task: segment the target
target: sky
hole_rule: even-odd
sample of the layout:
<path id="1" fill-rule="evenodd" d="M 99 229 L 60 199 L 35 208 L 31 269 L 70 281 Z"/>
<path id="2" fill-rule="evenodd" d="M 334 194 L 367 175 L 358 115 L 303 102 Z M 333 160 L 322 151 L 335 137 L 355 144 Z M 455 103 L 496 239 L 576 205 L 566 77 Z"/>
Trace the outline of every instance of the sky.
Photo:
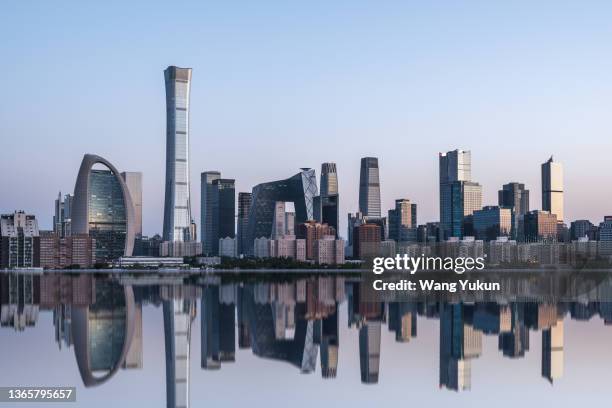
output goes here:
<path id="1" fill-rule="evenodd" d="M 143 233 L 162 233 L 165 141 L 165 98 L 163 70 L 169 65 L 193 68 L 191 103 L 191 188 L 193 217 L 199 225 L 200 172 L 219 169 L 223 177 L 236 179 L 237 191 L 249 191 L 257 183 L 286 178 L 303 166 L 319 170 L 321 162 L 337 162 L 341 205 L 341 233 L 345 233 L 346 213 L 357 210 L 360 157 L 379 157 L 383 208 L 386 212 L 397 198 L 408 198 L 418 204 L 419 223 L 438 220 L 438 153 L 458 148 L 472 151 L 472 178 L 483 185 L 485 205 L 497 205 L 497 190 L 508 181 L 524 182 L 531 191 L 531 209 L 540 208 L 540 165 L 552 155 L 565 169 L 565 212 L 567 220 L 587 218 L 596 223 L 612 211 L 612 172 L 608 171 L 612 144 L 612 3 L 605 1 L 436 1 L 307 1 L 225 1 L 129 2 L 7 2 L 0 13 L 0 213 L 22 209 L 37 216 L 41 229 L 51 229 L 53 202 L 58 192 L 72 192 L 83 154 L 94 153 L 109 159 L 120 171 L 143 171 Z"/>

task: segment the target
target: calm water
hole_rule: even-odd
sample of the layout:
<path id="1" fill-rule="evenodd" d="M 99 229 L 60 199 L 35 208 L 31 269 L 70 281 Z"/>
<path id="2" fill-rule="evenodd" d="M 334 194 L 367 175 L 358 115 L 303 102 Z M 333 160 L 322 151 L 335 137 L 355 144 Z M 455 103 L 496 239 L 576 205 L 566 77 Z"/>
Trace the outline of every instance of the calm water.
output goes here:
<path id="1" fill-rule="evenodd" d="M 13 274 L 0 274 L 1 325 L 0 334 L 0 386 L 76 386 L 78 402 L 59 406 L 97 407 L 266 406 L 376 406 L 383 404 L 472 407 L 479 406 L 575 406 L 579 404 L 603 405 L 609 399 L 612 358 L 612 275 L 576 276 L 541 274 L 507 278 L 502 292 L 474 300 L 428 294 L 410 299 L 372 299 L 360 277 L 313 275 L 266 277 L 234 274 L 189 276 L 60 274 Z M 23 403 L 17 406 L 41 406 Z"/>

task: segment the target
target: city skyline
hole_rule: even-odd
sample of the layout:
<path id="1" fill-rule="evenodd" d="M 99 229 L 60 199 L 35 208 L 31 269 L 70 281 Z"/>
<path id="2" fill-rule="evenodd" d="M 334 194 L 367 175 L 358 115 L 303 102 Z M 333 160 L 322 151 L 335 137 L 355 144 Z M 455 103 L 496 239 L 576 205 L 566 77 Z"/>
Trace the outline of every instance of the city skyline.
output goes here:
<path id="1" fill-rule="evenodd" d="M 411 7 L 399 4 L 375 14 L 384 24 L 374 24 L 374 32 L 360 33 L 356 28 L 369 21 L 370 12 L 357 8 L 348 10 L 340 5 L 279 6 L 284 13 L 267 31 L 260 26 L 270 17 L 240 14 L 236 17 L 247 24 L 233 36 L 221 35 L 234 26 L 226 19 L 211 19 L 196 12 L 192 17 L 179 10 L 168 19 L 185 22 L 177 30 L 183 41 L 163 37 L 168 21 L 158 18 L 168 10 L 151 6 L 151 27 L 138 26 L 139 35 L 122 19 L 113 32 L 73 17 L 85 15 L 93 19 L 136 12 L 130 5 L 118 12 L 110 6 L 95 16 L 77 6 L 70 15 L 57 15 L 43 4 L 34 12 L 26 5 L 12 5 L 0 30 L 11 30 L 1 48 L 12 63 L 0 68 L 4 89 L 14 98 L 0 109 L 0 133 L 3 137 L 0 184 L 8 191 L 0 203 L 2 214 L 21 209 L 38 216 L 41 229 L 52 229 L 52 211 L 48 204 L 59 191 L 73 193 L 75 172 L 83 153 L 95 153 L 107 158 L 121 170 L 143 172 L 143 231 L 146 236 L 162 232 L 164 140 L 164 97 L 159 71 L 170 64 L 193 67 L 196 75 L 192 91 L 191 180 L 198 180 L 200 172 L 215 168 L 236 178 L 236 192 L 248 191 L 255 185 L 291 173 L 301 166 L 317 168 L 325 161 L 337 163 L 341 201 L 339 232 L 345 234 L 345 213 L 357 211 L 359 159 L 368 155 L 380 158 L 382 214 L 403 196 L 418 204 L 422 222 L 438 220 L 435 154 L 455 148 L 469 149 L 474 153 L 472 177 L 483 186 L 483 205 L 495 205 L 498 188 L 511 181 L 521 182 L 533 192 L 531 208 L 541 208 L 539 164 L 552 155 L 565 165 L 565 220 L 588 219 L 596 223 L 609 213 L 612 191 L 602 187 L 610 184 L 606 152 L 610 146 L 607 117 L 611 104 L 612 86 L 605 68 L 609 60 L 608 25 L 601 8 L 580 8 L 590 19 L 590 26 L 570 29 L 575 10 L 569 4 L 553 8 L 530 4 L 531 18 L 526 21 L 520 9 L 498 4 L 458 19 L 425 5 Z M 81 100 L 68 126 L 55 106 L 69 100 Z M 287 31 L 304 14 L 327 28 L 315 33 L 302 24 Z M 199 190 L 192 185 L 191 200 L 193 220 L 199 225 Z M 279 156 L 275 147 L 283 143 L 300 152 L 300 164 L 293 155 Z M 270 48 L 239 46 L 244 35 L 268 44 Z M 108 65 L 121 62 L 126 76 L 108 75 Z M 40 23 L 35 31 L 17 23 L 25 15 Z M 13 171 L 26 153 L 36 166 Z M 212 8 L 214 17 L 227 17 L 230 10 L 221 4 Z M 126 37 L 119 47 L 107 47 L 101 38 L 118 38 Z M 42 15 L 55 15 L 63 24 L 51 25 L 42 22 Z M 353 52 L 355 39 L 360 40 L 366 59 Z M 458 48 L 450 46 L 451 34 L 460 33 Z M 38 168 L 53 168 L 41 182 Z M 329 6 L 330 18 L 316 11 Z M 409 31 L 405 22 L 422 20 Z M 134 52 L 133 41 L 140 41 L 143 46 Z M 413 51 L 400 56 L 393 48 Z M 44 38 L 47 51 L 36 44 Z M 461 49 L 469 58 L 456 58 Z M 238 149 L 222 149 L 227 142 Z M 350 36 L 335 36 L 346 29 Z M 521 31 L 512 26 L 521 20 Z M 345 13 L 336 25 L 328 25 Z M 441 74 L 440 67 L 453 66 Z M 56 76 L 51 82 L 46 71 Z M 435 31 L 443 24 L 447 31 Z M 342 60 L 331 58 L 339 52 Z M 313 144 L 326 149 L 311 149 Z"/>

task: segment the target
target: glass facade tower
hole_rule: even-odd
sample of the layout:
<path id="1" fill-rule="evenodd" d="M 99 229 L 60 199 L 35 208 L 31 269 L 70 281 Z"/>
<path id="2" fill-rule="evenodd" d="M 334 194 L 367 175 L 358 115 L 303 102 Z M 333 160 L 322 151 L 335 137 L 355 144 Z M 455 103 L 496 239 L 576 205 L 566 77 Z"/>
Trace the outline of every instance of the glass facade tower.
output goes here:
<path id="1" fill-rule="evenodd" d="M 564 201 L 563 192 L 564 188 L 563 184 L 563 168 L 561 163 L 553 161 L 552 155 L 547 162 L 543 163 L 541 167 L 542 185 L 542 207 L 543 211 L 548 211 L 557 216 L 557 220 L 561 223 L 564 219 Z"/>
<path id="2" fill-rule="evenodd" d="M 191 68 L 180 68 L 171 65 L 164 71 L 166 92 L 166 112 L 167 116 L 166 147 L 166 178 L 163 235 L 164 241 L 180 242 L 193 240 L 190 226 L 191 220 L 190 197 L 189 166 L 189 110 L 191 75 Z"/>
<path id="3" fill-rule="evenodd" d="M 365 217 L 380 218 L 381 216 L 381 203 L 380 192 L 379 169 L 378 158 L 372 157 L 361 158 L 359 194 L 359 210 Z"/>

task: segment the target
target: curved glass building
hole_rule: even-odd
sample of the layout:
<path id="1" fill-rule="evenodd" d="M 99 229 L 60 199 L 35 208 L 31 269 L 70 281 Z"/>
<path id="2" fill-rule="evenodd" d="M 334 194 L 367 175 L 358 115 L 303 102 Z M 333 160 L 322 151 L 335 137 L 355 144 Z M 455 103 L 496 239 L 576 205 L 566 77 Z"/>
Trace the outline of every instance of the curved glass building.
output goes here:
<path id="1" fill-rule="evenodd" d="M 163 237 L 163 241 L 181 242 L 194 240 L 190 228 L 191 220 L 190 201 L 189 160 L 189 109 L 191 74 L 191 68 L 181 68 L 174 66 L 169 66 L 164 72 L 166 92 L 166 111 L 167 115 L 166 146 L 166 174 Z"/>
<path id="2" fill-rule="evenodd" d="M 302 168 L 301 171 L 288 179 L 260 184 L 254 187 L 252 191 L 251 207 L 249 211 L 248 234 L 248 251 L 252 252 L 255 238 L 264 237 L 268 238 L 272 235 L 272 231 L 276 202 L 293 202 L 295 209 L 295 225 L 314 219 L 313 200 L 318 194 L 315 170 L 308 168 Z"/>
<path id="3" fill-rule="evenodd" d="M 122 256 L 131 256 L 133 251 L 135 232 L 134 222 L 135 218 L 133 204 L 127 187 L 122 177 L 115 167 L 105 159 L 97 155 L 86 154 L 82 161 L 75 185 L 72 214 L 72 234 L 87 234 L 96 240 L 95 258 L 97 262 L 109 262 L 117 259 Z M 94 165 L 102 165 L 106 169 L 94 169 Z"/>

